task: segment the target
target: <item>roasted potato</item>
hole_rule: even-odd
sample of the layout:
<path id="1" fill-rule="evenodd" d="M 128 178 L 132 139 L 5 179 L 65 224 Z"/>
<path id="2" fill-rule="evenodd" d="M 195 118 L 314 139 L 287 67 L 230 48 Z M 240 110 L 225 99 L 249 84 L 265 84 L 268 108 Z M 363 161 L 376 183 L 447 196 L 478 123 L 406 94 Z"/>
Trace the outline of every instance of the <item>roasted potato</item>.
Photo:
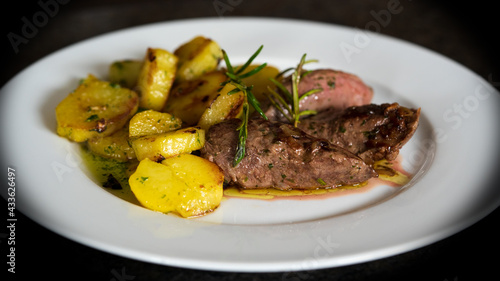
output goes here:
<path id="1" fill-rule="evenodd" d="M 143 61 L 139 60 L 119 60 L 121 61 L 116 61 L 112 63 L 109 67 L 109 74 L 108 72 L 110 82 L 119 84 L 123 87 L 133 89 L 137 85 L 137 81 L 141 70 L 142 69 Z"/>
<path id="2" fill-rule="evenodd" d="M 189 154 L 180 154 L 182 155 L 166 159 L 160 163 L 145 159 L 141 161 L 135 172 L 129 179 L 129 183 L 132 191 L 140 203 L 148 209 L 164 213 L 172 212 L 186 218 L 203 215 L 214 210 L 220 205 L 223 194 L 223 174 L 219 167 L 213 163 L 203 158 Z"/>
<path id="3" fill-rule="evenodd" d="M 59 135 L 76 142 L 83 142 L 89 139 L 108 136 L 122 128 L 130 118 L 138 110 L 139 99 L 138 94 L 129 89 L 121 87 L 119 85 L 100 80 L 90 74 L 76 89 L 60 102 L 56 108 L 57 132 Z"/>
<path id="4" fill-rule="evenodd" d="M 142 111 L 134 115 L 131 119 L 129 123 L 129 137 L 140 137 L 150 135 L 163 133 L 175 130 L 180 129 L 182 125 L 182 120 L 168 113 L 159 112 L 154 110 L 145 110 L 147 111 Z"/>
<path id="5" fill-rule="evenodd" d="M 198 126 L 205 130 L 207 130 L 213 125 L 226 120 L 233 118 L 237 118 L 241 116 L 243 110 L 243 106 L 245 99 L 244 93 L 240 91 L 235 93 L 230 94 L 230 92 L 236 88 L 235 86 L 230 83 L 228 83 L 220 90 L 217 96 L 210 105 L 203 113 L 199 121 Z"/>
<path id="6" fill-rule="evenodd" d="M 163 49 L 157 48 L 148 48 L 146 54 L 137 82 L 137 87 L 140 97 L 140 107 L 146 109 L 152 109 L 160 112 L 164 107 L 175 78 L 176 77 L 178 58 L 173 54 Z"/>
<path id="7" fill-rule="evenodd" d="M 203 75 L 199 78 L 194 80 L 181 82 L 172 89 L 164 111 L 172 114 L 180 118 L 186 126 L 192 126 L 197 124 L 201 116 L 206 109 L 217 95 L 221 86 L 219 85 L 227 79 L 226 75 L 221 71 L 214 71 Z"/>
<path id="8" fill-rule="evenodd" d="M 123 128 L 109 136 L 97 138 L 90 139 L 87 141 L 87 145 L 90 151 L 95 154 L 107 158 L 114 159 L 120 161 L 126 161 L 131 160 L 136 158 L 135 153 L 129 142 L 129 133 L 128 126 L 125 125 Z"/>
<path id="9" fill-rule="evenodd" d="M 179 58 L 178 71 L 176 79 L 179 82 L 196 79 L 206 73 L 216 70 L 219 63 L 222 58 L 222 51 L 218 43 L 208 38 L 202 36 L 198 36 L 178 47 L 173 53 Z"/>
<path id="10" fill-rule="evenodd" d="M 138 161 L 148 158 L 154 161 L 160 161 L 164 159 L 184 153 L 189 153 L 193 151 L 201 149 L 205 143 L 205 131 L 197 127 L 190 127 L 165 133 L 145 136 L 131 139 L 131 143 L 137 157 Z"/>

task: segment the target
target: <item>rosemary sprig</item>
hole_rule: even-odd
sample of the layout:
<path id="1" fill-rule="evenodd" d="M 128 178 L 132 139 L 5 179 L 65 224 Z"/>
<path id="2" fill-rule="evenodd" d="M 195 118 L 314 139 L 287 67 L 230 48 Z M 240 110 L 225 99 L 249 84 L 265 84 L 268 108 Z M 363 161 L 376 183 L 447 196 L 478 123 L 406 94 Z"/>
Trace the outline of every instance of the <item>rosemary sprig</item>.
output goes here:
<path id="1" fill-rule="evenodd" d="M 285 117 L 290 123 L 297 127 L 301 117 L 307 115 L 315 115 L 317 112 L 313 110 L 306 110 L 300 111 L 299 104 L 301 100 L 309 96 L 322 90 L 323 89 L 313 89 L 308 91 L 299 97 L 298 88 L 301 79 L 311 72 L 309 71 L 303 71 L 303 66 L 308 63 L 317 62 L 317 60 L 306 60 L 306 54 L 304 54 L 296 68 L 289 68 L 277 75 L 282 77 L 286 71 L 293 70 L 295 71 L 291 74 L 292 93 L 281 83 L 275 79 L 271 78 L 271 80 L 278 88 L 282 94 L 281 94 L 270 88 L 269 87 L 270 93 L 268 97 L 272 105 L 276 107 Z"/>
<path id="2" fill-rule="evenodd" d="M 244 93 L 244 102 L 242 106 L 243 111 L 241 124 L 238 126 L 237 131 L 239 132 L 238 141 L 233 166 L 237 166 L 245 156 L 245 150 L 248 133 L 249 107 L 250 104 L 264 119 L 268 120 L 261 108 L 259 103 L 252 92 L 253 85 L 248 86 L 241 80 L 257 73 L 268 64 L 264 63 L 255 68 L 250 71 L 243 73 L 258 55 L 264 46 L 262 44 L 257 51 L 249 58 L 245 64 L 235 69 L 232 65 L 226 52 L 222 49 L 223 56 L 227 69 L 226 74 L 229 79 L 221 84 L 221 86 L 231 83 L 236 88 L 229 92 L 229 95 L 237 93 L 241 91 Z"/>

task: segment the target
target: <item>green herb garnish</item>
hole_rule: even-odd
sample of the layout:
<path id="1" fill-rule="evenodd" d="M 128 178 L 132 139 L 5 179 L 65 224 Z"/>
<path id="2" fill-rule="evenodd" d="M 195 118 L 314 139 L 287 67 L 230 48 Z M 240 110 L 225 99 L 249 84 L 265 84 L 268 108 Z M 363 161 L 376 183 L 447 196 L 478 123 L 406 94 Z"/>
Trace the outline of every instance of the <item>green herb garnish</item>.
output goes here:
<path id="1" fill-rule="evenodd" d="M 317 181 L 320 185 L 325 186 L 326 184 L 326 182 L 321 178 L 317 178 Z"/>
<path id="2" fill-rule="evenodd" d="M 91 122 L 99 119 L 98 115 L 96 114 L 94 114 L 90 116 L 86 119 L 86 122 Z"/>
<path id="3" fill-rule="evenodd" d="M 247 128 L 249 116 L 249 104 L 265 119 L 268 120 L 261 108 L 259 103 L 252 92 L 253 85 L 248 86 L 241 80 L 257 73 L 267 65 L 266 63 L 262 64 L 248 72 L 243 73 L 258 55 L 263 48 L 262 44 L 257 51 L 251 56 L 245 64 L 235 69 L 232 65 L 225 50 L 222 50 L 223 56 L 227 69 L 226 74 L 229 79 L 221 84 L 221 87 L 229 83 L 236 87 L 236 88 L 228 93 L 230 95 L 243 91 L 245 99 L 243 105 L 242 123 L 237 128 L 239 135 L 233 166 L 237 166 L 245 156 L 245 149 L 248 133 Z"/>
<path id="4" fill-rule="evenodd" d="M 317 60 L 306 60 L 306 55 L 305 53 L 291 75 L 292 93 L 281 83 L 275 79 L 270 80 L 277 86 L 281 93 L 281 94 L 270 88 L 269 87 L 270 93 L 268 97 L 270 101 L 285 117 L 290 123 L 297 127 L 301 116 L 317 114 L 317 112 L 313 110 L 306 110 L 300 111 L 299 102 L 303 99 L 322 90 L 323 89 L 313 89 L 308 91 L 299 97 L 298 90 L 298 86 L 302 78 L 312 71 L 303 71 L 303 65 L 313 62 L 317 62 Z M 279 74 L 278 76 L 282 76 L 286 72 L 294 68 L 289 68 Z"/>

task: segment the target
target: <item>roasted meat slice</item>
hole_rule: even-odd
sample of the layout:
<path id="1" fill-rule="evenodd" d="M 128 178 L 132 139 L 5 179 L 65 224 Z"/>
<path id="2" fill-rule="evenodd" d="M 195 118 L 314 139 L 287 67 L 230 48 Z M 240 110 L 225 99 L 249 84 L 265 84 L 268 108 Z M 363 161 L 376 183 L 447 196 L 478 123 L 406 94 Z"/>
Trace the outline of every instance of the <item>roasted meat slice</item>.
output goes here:
<path id="1" fill-rule="evenodd" d="M 246 189 L 265 188 L 274 188 L 283 190 L 298 189 L 314 189 L 361 183 L 373 177 L 377 177 L 377 173 L 359 157 L 340 147 L 333 145 L 325 140 L 308 135 L 301 130 L 287 124 L 267 121 L 260 119 L 251 119 L 248 124 L 248 134 L 245 157 L 236 167 L 232 166 L 238 139 L 237 128 L 241 121 L 237 119 L 232 119 L 212 126 L 206 134 L 206 143 L 200 154 L 205 158 L 217 164 L 224 172 L 226 181 Z"/>
<path id="2" fill-rule="evenodd" d="M 358 76 L 338 70 L 328 69 L 318 69 L 310 72 L 302 78 L 298 86 L 298 93 L 300 97 L 307 92 L 314 89 L 320 89 L 322 90 L 302 99 L 299 104 L 300 111 L 309 110 L 321 111 L 329 108 L 342 109 L 352 106 L 358 106 L 371 103 L 373 95 L 373 89 L 365 84 Z M 279 121 L 286 121 L 281 113 L 273 106 L 268 106 L 265 113 L 269 119 Z M 291 93 L 291 79 L 288 77 L 283 80 L 283 84 Z"/>
<path id="3" fill-rule="evenodd" d="M 302 120 L 298 127 L 313 136 L 326 139 L 333 144 L 340 146 L 361 157 L 366 163 L 371 164 L 375 161 L 383 159 L 394 160 L 403 146 L 413 135 L 418 126 L 420 113 L 420 109 L 411 109 L 401 106 L 397 103 L 377 105 L 373 104 L 350 107 L 344 110 L 330 109 Z"/>

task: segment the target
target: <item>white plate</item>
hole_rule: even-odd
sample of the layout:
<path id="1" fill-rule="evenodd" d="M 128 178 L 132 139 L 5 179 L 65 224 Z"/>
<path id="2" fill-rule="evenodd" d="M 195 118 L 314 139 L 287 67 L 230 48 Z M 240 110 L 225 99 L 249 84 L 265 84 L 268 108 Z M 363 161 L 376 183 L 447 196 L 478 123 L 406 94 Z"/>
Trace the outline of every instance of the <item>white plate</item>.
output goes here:
<path id="1" fill-rule="evenodd" d="M 305 270 L 345 265 L 381 258 L 424 246 L 462 230 L 494 210 L 500 204 L 500 190 L 489 184 L 498 156 L 499 97 L 497 91 L 476 75 L 453 61 L 414 45 L 373 33 L 326 24 L 278 19 L 225 18 L 176 21 L 144 26 L 106 34 L 68 47 L 38 61 L 11 80 L 1 91 L 2 154 L 4 163 L 16 170 L 16 201 L 18 209 L 34 220 L 57 233 L 91 247 L 143 261 L 181 267 L 227 271 L 272 271 Z M 366 192 L 322 200 L 290 201 L 264 201 L 244 199 L 227 199 L 214 213 L 199 219 L 185 219 L 153 212 L 115 197 L 103 190 L 86 174 L 76 145 L 55 134 L 54 107 L 76 86 L 79 79 L 91 73 L 104 78 L 110 61 L 126 58 L 142 58 L 147 47 L 159 47 L 171 50 L 197 35 L 205 35 L 219 42 L 235 62 L 242 62 L 262 44 L 264 48 L 258 59 L 282 68 L 296 65 L 303 52 L 321 61 L 316 67 L 332 67 L 357 74 L 375 89 L 374 102 L 398 102 L 405 106 L 422 108 L 422 118 L 418 132 L 402 151 L 404 167 L 416 175 L 402 190 L 380 185 Z"/>

